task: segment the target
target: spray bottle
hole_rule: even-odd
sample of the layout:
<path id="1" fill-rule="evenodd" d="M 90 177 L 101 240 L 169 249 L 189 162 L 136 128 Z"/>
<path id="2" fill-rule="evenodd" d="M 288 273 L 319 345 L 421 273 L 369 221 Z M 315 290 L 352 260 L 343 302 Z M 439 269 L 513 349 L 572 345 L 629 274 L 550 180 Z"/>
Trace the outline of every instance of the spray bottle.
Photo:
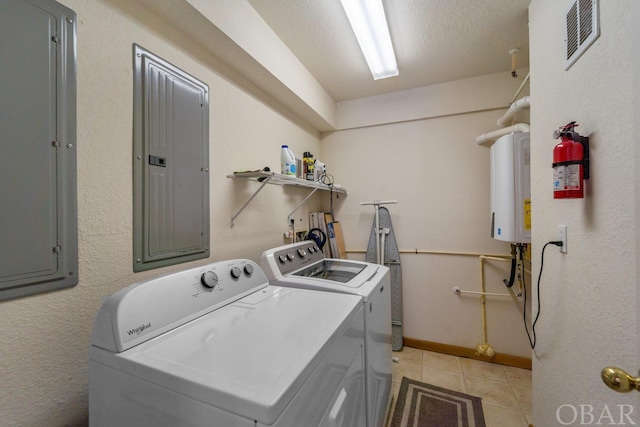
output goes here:
<path id="1" fill-rule="evenodd" d="M 304 155 L 303 159 L 304 163 L 304 175 L 303 177 L 307 180 L 313 181 L 314 179 L 314 161 L 313 156 L 314 155 L 309 152 L 305 152 Z"/>

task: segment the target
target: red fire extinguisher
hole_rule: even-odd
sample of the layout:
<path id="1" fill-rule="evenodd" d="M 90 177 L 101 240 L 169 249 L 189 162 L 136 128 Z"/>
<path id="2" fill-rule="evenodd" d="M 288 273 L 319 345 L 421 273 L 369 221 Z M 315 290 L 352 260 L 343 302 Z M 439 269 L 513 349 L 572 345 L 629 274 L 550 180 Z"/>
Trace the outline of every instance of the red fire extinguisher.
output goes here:
<path id="1" fill-rule="evenodd" d="M 576 122 L 572 122 L 553 132 L 555 139 L 561 138 L 561 142 L 554 147 L 553 154 L 553 189 L 554 199 L 580 198 L 584 198 L 584 180 L 589 178 L 589 138 L 581 136 L 575 131 Z"/>

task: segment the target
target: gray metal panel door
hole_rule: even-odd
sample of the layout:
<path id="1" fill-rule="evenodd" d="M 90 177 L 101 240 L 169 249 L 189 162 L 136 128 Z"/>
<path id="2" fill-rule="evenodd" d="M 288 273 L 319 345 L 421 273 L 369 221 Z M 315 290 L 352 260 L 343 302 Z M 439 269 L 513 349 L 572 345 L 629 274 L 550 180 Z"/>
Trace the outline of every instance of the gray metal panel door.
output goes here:
<path id="1" fill-rule="evenodd" d="M 134 166 L 135 227 L 134 246 L 134 271 L 142 270 L 207 257 L 209 237 L 208 166 L 208 86 L 140 47 L 134 46 L 135 83 L 134 106 L 134 151 L 137 155 Z"/>
<path id="2" fill-rule="evenodd" d="M 75 30 L 73 12 L 52 1 L 1 0 L 0 9 L 0 147 L 0 300 L 71 286 L 77 283 L 77 237 L 75 187 Z"/>

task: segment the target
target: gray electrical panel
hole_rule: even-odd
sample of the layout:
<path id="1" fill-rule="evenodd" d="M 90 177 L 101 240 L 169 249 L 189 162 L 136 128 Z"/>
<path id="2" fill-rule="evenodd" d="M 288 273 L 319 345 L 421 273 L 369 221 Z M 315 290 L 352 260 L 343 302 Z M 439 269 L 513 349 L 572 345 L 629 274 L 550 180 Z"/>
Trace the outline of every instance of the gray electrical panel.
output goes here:
<path id="1" fill-rule="evenodd" d="M 208 257 L 209 253 L 209 129 L 208 86 L 138 45 L 134 45 L 134 252 L 133 268 L 135 272 Z"/>
<path id="2" fill-rule="evenodd" d="M 76 55 L 75 50 L 76 16 L 73 11 L 52 0 L 1 0 L 0 8 L 0 301 L 71 287 L 78 283 L 76 169 Z"/>

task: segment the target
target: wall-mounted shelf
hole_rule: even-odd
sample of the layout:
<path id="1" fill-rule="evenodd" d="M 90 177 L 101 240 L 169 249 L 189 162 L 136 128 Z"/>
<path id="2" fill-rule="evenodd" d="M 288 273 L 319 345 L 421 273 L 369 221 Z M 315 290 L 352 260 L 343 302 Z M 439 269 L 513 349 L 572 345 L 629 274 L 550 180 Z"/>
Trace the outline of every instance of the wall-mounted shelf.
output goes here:
<path id="1" fill-rule="evenodd" d="M 318 190 L 332 191 L 338 194 L 348 194 L 344 188 L 335 186 L 334 184 L 327 184 L 320 182 L 310 181 L 294 177 L 272 172 L 258 171 L 251 171 L 249 172 L 235 172 L 226 176 L 233 179 L 240 178 L 249 179 L 260 182 L 260 186 L 238 211 L 231 218 L 230 226 L 234 227 L 234 221 L 264 187 L 267 184 L 272 184 L 284 186 L 298 186 L 312 189 L 309 195 L 289 214 L 288 219 L 290 221 L 293 214 Z"/>

